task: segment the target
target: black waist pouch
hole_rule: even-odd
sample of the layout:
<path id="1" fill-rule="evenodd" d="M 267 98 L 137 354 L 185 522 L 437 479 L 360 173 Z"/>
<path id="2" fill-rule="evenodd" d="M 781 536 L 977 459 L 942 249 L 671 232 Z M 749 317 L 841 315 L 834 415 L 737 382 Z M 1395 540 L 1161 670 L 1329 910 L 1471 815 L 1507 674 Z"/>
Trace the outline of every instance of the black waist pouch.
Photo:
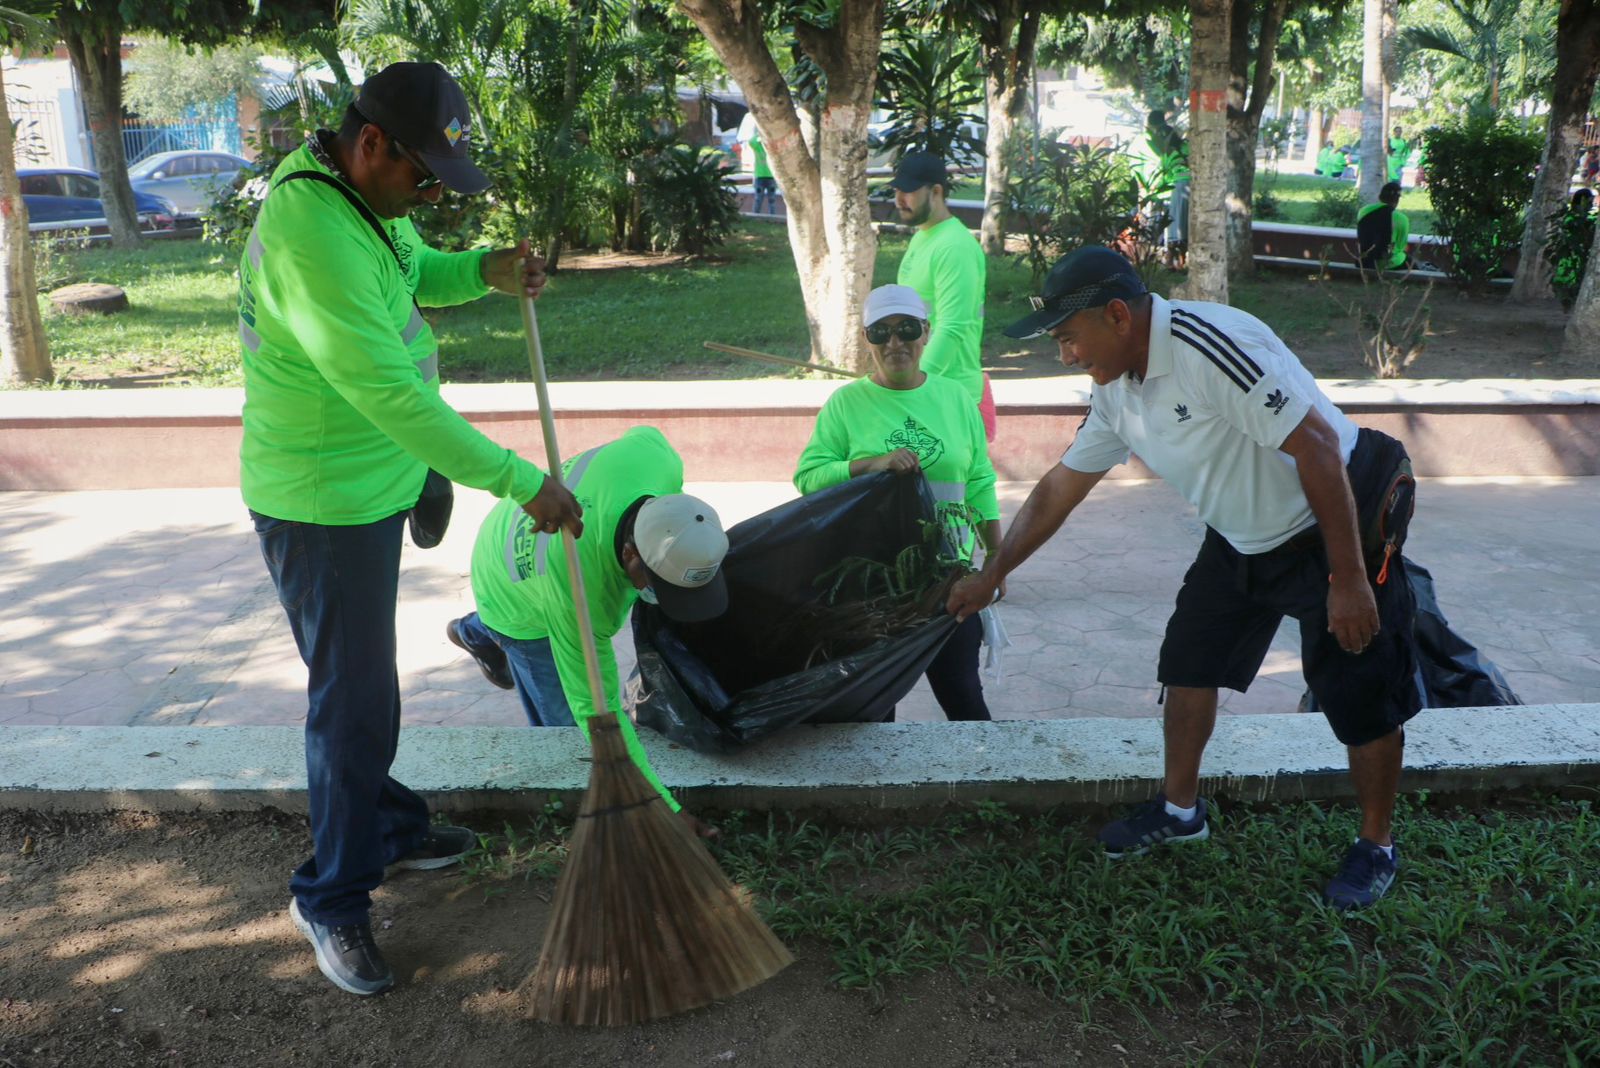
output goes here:
<path id="1" fill-rule="evenodd" d="M 430 469 L 417 502 L 408 513 L 408 527 L 412 541 L 417 548 L 428 549 L 437 546 L 445 536 L 453 508 L 453 485 L 449 479 Z"/>
<path id="2" fill-rule="evenodd" d="M 1386 434 L 1367 428 L 1361 428 L 1347 469 L 1357 508 L 1363 556 L 1373 581 L 1381 585 L 1388 580 L 1390 561 L 1403 547 L 1414 510 L 1416 483 L 1410 459 L 1402 443 Z"/>

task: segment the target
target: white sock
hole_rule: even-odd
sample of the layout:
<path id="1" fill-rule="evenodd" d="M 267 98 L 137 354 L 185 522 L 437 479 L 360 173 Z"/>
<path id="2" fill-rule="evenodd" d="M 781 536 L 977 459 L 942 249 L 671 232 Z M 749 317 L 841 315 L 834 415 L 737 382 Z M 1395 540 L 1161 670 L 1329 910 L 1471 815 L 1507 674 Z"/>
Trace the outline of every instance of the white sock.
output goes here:
<path id="1" fill-rule="evenodd" d="M 1378 846 L 1385 854 L 1388 859 L 1394 859 L 1394 845 L 1391 843 L 1390 845 L 1382 846 Z"/>
<path id="2" fill-rule="evenodd" d="M 1193 805 L 1187 808 L 1176 806 L 1171 800 L 1164 801 L 1166 812 L 1170 815 L 1174 816 L 1185 822 L 1191 821 L 1196 817 L 1198 810 L 1198 801 Z"/>

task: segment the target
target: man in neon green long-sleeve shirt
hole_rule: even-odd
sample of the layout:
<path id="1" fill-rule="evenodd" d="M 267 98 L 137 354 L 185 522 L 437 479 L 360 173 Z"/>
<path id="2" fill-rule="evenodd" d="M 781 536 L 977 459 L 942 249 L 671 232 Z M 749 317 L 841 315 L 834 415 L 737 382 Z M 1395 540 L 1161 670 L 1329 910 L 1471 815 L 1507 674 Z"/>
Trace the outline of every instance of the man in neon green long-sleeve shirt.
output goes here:
<path id="1" fill-rule="evenodd" d="M 291 877 L 291 920 L 312 945 L 324 976 L 346 992 L 371 996 L 393 985 L 393 975 L 373 940 L 367 912 L 386 865 L 431 869 L 454 862 L 477 842 L 464 828 L 430 827 L 427 805 L 390 775 L 400 724 L 395 618 L 402 531 L 429 469 L 516 502 L 545 530 L 582 530 L 577 500 L 532 464 L 486 438 L 440 399 L 435 339 L 418 306 L 460 304 L 494 290 L 537 296 L 545 283 L 543 262 L 518 248 L 444 255 L 424 245 L 406 216 L 415 206 L 437 203 L 443 184 L 462 194 L 481 193 L 490 182 L 469 160 L 468 102 L 453 79 L 438 64 L 397 63 L 368 78 L 338 131 L 319 130 L 278 166 L 241 260 L 239 313 L 245 387 L 240 486 L 308 675 L 306 738 L 308 806 L 315 853 Z"/>
<path id="2" fill-rule="evenodd" d="M 915 289 L 929 308 L 929 334 L 920 365 L 925 372 L 953 380 L 963 387 L 980 409 L 987 441 L 994 442 L 996 431 L 995 406 L 991 386 L 981 367 L 981 342 L 987 264 L 981 247 L 963 222 L 952 215 L 946 202 L 951 183 L 943 159 L 928 152 L 913 152 L 901 157 L 890 185 L 895 191 L 896 208 L 903 223 L 917 227 L 899 267 L 897 283 Z"/>
<path id="3" fill-rule="evenodd" d="M 720 567 L 729 545 L 716 512 L 706 502 L 682 493 L 684 464 L 658 428 L 638 425 L 611 442 L 574 456 L 564 465 L 563 480 L 583 506 L 590 533 L 577 546 L 608 708 L 617 714 L 631 758 L 674 811 L 682 809 L 656 776 L 622 706 L 617 663 L 610 639 L 624 626 L 636 600 L 643 596 L 676 622 L 698 622 L 722 614 L 728 601 Z M 543 533 L 510 501 L 501 501 L 481 524 L 472 559 L 471 580 L 478 611 L 447 624 L 448 639 L 471 655 L 492 684 L 517 690 L 530 725 L 587 727 L 596 710 L 589 684 L 567 558 L 558 536 Z M 697 831 L 708 830 L 691 820 Z"/>

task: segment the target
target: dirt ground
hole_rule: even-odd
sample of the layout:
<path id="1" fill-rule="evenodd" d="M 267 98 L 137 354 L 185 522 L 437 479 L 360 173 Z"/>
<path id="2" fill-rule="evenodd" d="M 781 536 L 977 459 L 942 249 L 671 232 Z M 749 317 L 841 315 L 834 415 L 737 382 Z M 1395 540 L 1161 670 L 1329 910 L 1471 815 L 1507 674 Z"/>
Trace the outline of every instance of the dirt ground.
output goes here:
<path id="1" fill-rule="evenodd" d="M 67 816 L 0 810 L 0 1068 L 97 1068 L 101 1066 L 463 1066 L 773 1066 L 813 1068 L 892 1064 L 931 1068 L 1178 1064 L 1229 1039 L 1225 1024 L 1148 1010 L 1148 1027 L 1052 1001 L 1030 988 L 984 981 L 966 985 L 951 973 L 891 983 L 882 998 L 833 985 L 829 960 L 816 946 L 793 945 L 798 962 L 773 980 L 727 1003 L 651 1025 L 606 1031 L 547 1027 L 520 1018 L 515 987 L 535 966 L 553 884 L 536 880 L 473 884 L 450 872 L 402 872 L 376 893 L 374 928 L 397 977 L 397 988 L 377 998 L 358 999 L 327 984 L 287 916 L 286 879 L 308 845 L 303 818 L 276 813 L 157 817 L 146 814 Z"/>

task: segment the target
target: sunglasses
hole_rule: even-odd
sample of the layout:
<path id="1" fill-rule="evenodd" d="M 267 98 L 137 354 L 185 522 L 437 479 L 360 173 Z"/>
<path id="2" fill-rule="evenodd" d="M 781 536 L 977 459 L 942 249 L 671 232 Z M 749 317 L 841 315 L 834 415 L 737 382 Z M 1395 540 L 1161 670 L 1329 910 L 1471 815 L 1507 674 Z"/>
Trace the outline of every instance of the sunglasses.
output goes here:
<path id="1" fill-rule="evenodd" d="M 415 153 L 406 146 L 391 136 L 390 140 L 400 155 L 425 177 L 415 185 L 415 189 L 420 192 L 430 190 L 442 184 L 442 180 L 434 175 L 431 171 Z"/>
<path id="2" fill-rule="evenodd" d="M 879 322 L 866 327 L 865 332 L 868 341 L 875 345 L 882 345 L 887 343 L 891 336 L 897 337 L 904 342 L 913 342 L 922 337 L 924 330 L 922 322 L 915 319 L 905 319 L 892 326 L 886 323 Z"/>

